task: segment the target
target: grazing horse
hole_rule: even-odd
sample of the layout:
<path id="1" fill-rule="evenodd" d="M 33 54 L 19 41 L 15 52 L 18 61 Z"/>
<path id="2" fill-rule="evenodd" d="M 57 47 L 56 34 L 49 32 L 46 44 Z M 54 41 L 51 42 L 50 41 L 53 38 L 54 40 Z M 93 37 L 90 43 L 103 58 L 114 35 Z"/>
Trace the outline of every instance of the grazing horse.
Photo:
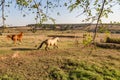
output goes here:
<path id="1" fill-rule="evenodd" d="M 48 39 L 44 40 L 39 46 L 37 49 L 40 49 L 44 43 L 46 45 L 45 50 L 48 50 L 48 46 L 53 46 L 57 48 L 58 48 L 57 43 L 59 40 L 59 38 L 57 36 L 56 38 Z"/>
<path id="2" fill-rule="evenodd" d="M 16 44 L 16 41 L 20 41 L 21 42 L 22 41 L 23 33 L 22 31 L 20 34 L 7 35 L 7 38 L 9 38 L 14 41 L 14 44 Z"/>

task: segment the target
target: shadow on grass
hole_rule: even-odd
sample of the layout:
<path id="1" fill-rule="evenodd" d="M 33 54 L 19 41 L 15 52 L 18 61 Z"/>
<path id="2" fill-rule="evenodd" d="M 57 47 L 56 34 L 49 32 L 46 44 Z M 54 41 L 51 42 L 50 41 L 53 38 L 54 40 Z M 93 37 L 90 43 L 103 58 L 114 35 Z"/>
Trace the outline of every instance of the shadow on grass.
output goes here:
<path id="1" fill-rule="evenodd" d="M 34 48 L 12 48 L 12 50 L 17 51 L 27 51 L 34 50 L 38 50 Z"/>

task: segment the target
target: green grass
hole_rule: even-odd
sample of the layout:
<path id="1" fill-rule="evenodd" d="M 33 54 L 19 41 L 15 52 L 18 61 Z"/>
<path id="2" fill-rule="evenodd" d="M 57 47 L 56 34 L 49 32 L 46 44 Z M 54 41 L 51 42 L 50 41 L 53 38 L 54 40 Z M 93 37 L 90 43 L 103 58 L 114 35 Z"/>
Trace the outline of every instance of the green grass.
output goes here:
<path id="1" fill-rule="evenodd" d="M 120 71 L 116 69 L 107 68 L 103 66 L 101 67 L 94 64 L 92 64 L 92 65 L 85 62 L 81 62 L 71 61 L 70 60 L 66 62 L 63 66 L 58 68 L 57 66 L 57 68 L 53 68 L 53 70 L 51 70 L 50 75 L 52 78 L 52 80 L 56 80 L 54 79 L 61 80 L 119 80 L 120 78 Z"/>

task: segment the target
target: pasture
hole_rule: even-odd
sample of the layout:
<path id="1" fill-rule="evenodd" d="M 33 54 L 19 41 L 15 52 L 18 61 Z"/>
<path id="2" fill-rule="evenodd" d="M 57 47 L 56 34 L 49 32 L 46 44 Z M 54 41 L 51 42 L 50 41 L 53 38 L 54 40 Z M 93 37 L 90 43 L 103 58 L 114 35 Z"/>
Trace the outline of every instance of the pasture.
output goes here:
<path id="1" fill-rule="evenodd" d="M 3 33 L 3 34 L 0 38 L 0 80 L 120 80 L 120 49 L 108 49 L 97 47 L 91 47 L 93 46 L 86 47 L 82 47 L 84 46 L 82 42 L 83 38 L 83 33 L 85 33 L 84 31 L 76 30 L 57 31 L 49 30 L 40 30 L 35 33 L 33 33 L 29 31 L 23 31 L 24 34 L 23 39 L 21 44 L 20 45 L 18 41 L 16 45 L 14 45 L 12 40 L 6 38 L 6 35 L 11 34 L 19 33 L 20 31 L 15 32 Z M 41 49 L 37 50 L 37 48 L 43 40 L 50 38 L 51 35 L 56 35 L 61 36 L 59 41 L 58 44 L 58 49 L 53 49 L 52 47 L 47 51 L 45 51 L 44 46 Z M 96 39 L 99 43 L 100 39 L 104 39 L 107 35 L 103 33 L 99 33 Z M 111 36 L 116 37 L 120 37 L 120 35 L 118 34 L 111 34 Z M 93 32 L 89 34 L 93 35 Z M 77 35 L 77 38 L 73 37 Z M 77 39 L 77 44 L 76 42 Z"/>

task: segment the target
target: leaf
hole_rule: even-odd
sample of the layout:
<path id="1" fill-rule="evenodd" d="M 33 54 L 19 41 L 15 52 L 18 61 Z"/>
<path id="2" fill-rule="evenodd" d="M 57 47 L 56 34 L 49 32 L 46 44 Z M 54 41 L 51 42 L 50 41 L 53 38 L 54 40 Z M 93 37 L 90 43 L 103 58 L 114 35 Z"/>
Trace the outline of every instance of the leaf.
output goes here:
<path id="1" fill-rule="evenodd" d="M 75 4 L 71 4 L 73 5 L 68 6 L 68 8 L 70 11 L 71 12 L 78 6 Z"/>
<path id="2" fill-rule="evenodd" d="M 23 13 L 23 17 L 26 17 L 25 13 L 24 15 Z"/>
<path id="3" fill-rule="evenodd" d="M 64 3 L 64 6 L 67 6 L 67 3 Z"/>
<path id="4" fill-rule="evenodd" d="M 97 5 L 98 1 L 99 0 L 95 0 L 94 6 L 95 5 Z"/>
<path id="5" fill-rule="evenodd" d="M 58 13 L 57 11 L 57 15 L 60 15 L 59 11 Z"/>
<path id="6" fill-rule="evenodd" d="M 50 17 L 49 19 L 55 24 L 55 19 L 54 19 Z"/>

